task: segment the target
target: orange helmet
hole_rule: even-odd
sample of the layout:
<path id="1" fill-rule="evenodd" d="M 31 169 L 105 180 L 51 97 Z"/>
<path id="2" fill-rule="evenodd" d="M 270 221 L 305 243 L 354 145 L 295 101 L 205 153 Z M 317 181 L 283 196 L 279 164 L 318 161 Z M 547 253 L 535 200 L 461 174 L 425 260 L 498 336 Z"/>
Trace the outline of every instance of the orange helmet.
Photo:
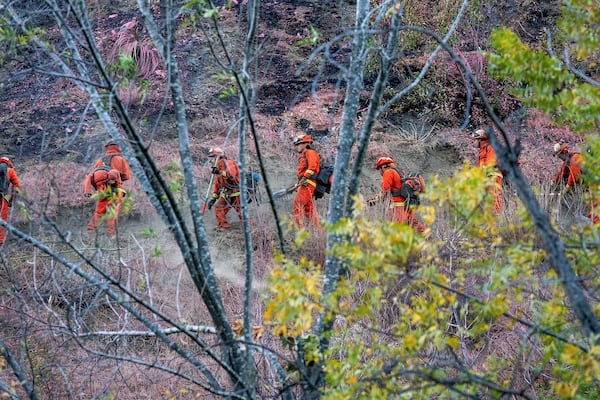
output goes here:
<path id="1" fill-rule="evenodd" d="M 11 160 L 7 157 L 1 157 L 0 159 L 0 163 L 2 163 L 6 164 L 10 167 L 13 168 L 14 166 Z"/>
<path id="2" fill-rule="evenodd" d="M 222 148 L 218 147 L 214 147 L 216 148 L 210 148 L 208 154 L 209 157 L 215 157 L 219 156 L 220 157 L 224 156 L 224 152 Z"/>
<path id="3" fill-rule="evenodd" d="M 477 129 L 471 136 L 472 138 L 478 140 L 486 140 L 489 138 L 483 129 Z"/>
<path id="4" fill-rule="evenodd" d="M 311 135 L 301 135 L 294 137 L 293 142 L 294 145 L 297 145 L 306 143 L 311 144 L 313 143 L 313 139 Z"/>
<path id="5" fill-rule="evenodd" d="M 110 139 L 112 140 L 107 141 L 104 146 L 106 148 L 108 148 L 112 146 L 117 146 L 118 148 L 118 145 L 115 140 Z"/>
<path id="6" fill-rule="evenodd" d="M 383 157 L 379 157 L 376 163 L 376 169 L 379 169 L 385 165 L 389 164 L 394 163 L 394 161 L 392 157 L 388 156 L 381 156 Z"/>
<path id="7" fill-rule="evenodd" d="M 569 145 L 567 141 L 563 139 L 561 139 L 556 143 L 554 144 L 553 149 L 556 154 L 567 152 L 568 148 L 568 144 Z"/>

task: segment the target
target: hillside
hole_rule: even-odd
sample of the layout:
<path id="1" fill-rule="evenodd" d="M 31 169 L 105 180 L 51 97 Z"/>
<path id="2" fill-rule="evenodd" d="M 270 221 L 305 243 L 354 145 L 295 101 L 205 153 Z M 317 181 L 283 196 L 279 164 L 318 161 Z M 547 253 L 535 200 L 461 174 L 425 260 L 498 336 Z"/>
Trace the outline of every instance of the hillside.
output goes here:
<path id="1" fill-rule="evenodd" d="M 307 26 L 312 24 L 325 39 L 333 35 L 353 18 L 353 4 L 336 2 L 327 7 L 318 2 L 267 2 L 260 19 L 260 37 L 271 50 L 262 54 L 260 62 L 263 66 L 255 79 L 257 94 L 254 116 L 262 147 L 273 173 L 269 178 L 273 188 L 287 187 L 292 182 L 296 159 L 289 141 L 298 131 L 313 134 L 324 159 L 331 159 L 335 152 L 335 130 L 342 112 L 335 104 L 343 99 L 330 82 L 336 75 L 335 71 L 326 72 L 315 96 L 310 94 L 312 66 L 303 75 L 294 76 L 310 52 L 310 47 L 289 45 L 307 34 Z M 54 203 L 78 207 L 86 204 L 77 193 L 85 172 L 102 151 L 105 133 L 86 103 L 84 95 L 66 80 L 27 72 L 25 62 L 17 58 L 3 67 L 5 85 L 0 108 L 6 110 L 0 117 L 0 128 L 4 133 L 0 141 L 4 153 L 14 161 L 25 185 L 24 189 L 32 201 L 49 194 L 49 189 L 36 182 L 40 165 L 64 164 L 72 176 L 56 195 L 65 197 L 50 201 L 49 215 L 56 214 Z M 380 178 L 371 168 L 377 156 L 387 153 L 395 155 L 401 169 L 421 171 L 424 175 L 449 174 L 464 161 L 474 162 L 474 152 L 467 134 L 484 124 L 476 101 L 468 129 L 459 133 L 457 129 L 463 118 L 464 95 L 444 60 L 419 90 L 384 115 L 375 125 L 363 182 L 365 197 L 376 190 Z M 198 184 L 202 193 L 209 177 L 203 166 L 207 164 L 206 152 L 210 147 L 223 146 L 231 154 L 237 153 L 237 142 L 223 135 L 236 116 L 233 98 L 219 99 L 220 84 L 201 78 L 218 73 L 209 59 L 202 34 L 185 35 L 189 28 L 183 28 L 180 54 L 187 87 L 187 109 L 193 149 L 198 168 Z M 459 49 L 467 55 L 475 47 L 485 47 L 485 37 L 493 26 L 507 24 L 523 31 L 525 40 L 539 37 L 544 27 L 552 22 L 558 12 L 549 4 L 542 2 L 520 8 L 512 4 L 500 4 L 475 18 L 476 12 L 467 15 L 459 33 L 464 43 Z M 160 112 L 161 96 L 165 81 L 155 74 L 144 103 L 132 102 L 130 110 L 161 168 L 172 162 L 177 148 L 172 111 L 169 105 Z M 566 132 L 535 114 L 527 117 L 515 105 L 501 111 L 515 135 L 521 135 L 525 148 L 523 166 L 527 172 L 539 171 L 540 158 L 548 158 L 550 145 Z M 95 30 L 99 42 L 107 41 L 111 33 L 137 18 L 134 12 L 124 4 L 118 6 L 100 2 L 92 9 L 97 22 Z M 422 60 L 414 53 L 392 75 L 390 90 L 401 87 Z M 224 34 L 236 19 L 243 20 L 243 15 L 223 10 Z M 46 180 L 60 179 L 59 168 L 48 168 Z M 470 43 L 463 38 L 473 36 L 464 32 L 476 27 L 480 38 Z M 143 197 L 136 182 L 131 182 L 130 187 L 137 199 Z M 341 61 L 348 56 L 347 49 L 341 47 L 335 51 Z M 421 9 L 413 10 L 416 14 L 440 12 L 434 7 L 428 11 Z M 449 83 L 458 88 L 452 92 L 439 91 Z M 543 182 L 548 176 L 532 176 L 531 180 Z M 134 206 L 134 214 L 147 205 Z M 505 95 L 505 89 L 490 86 Z M 49 24 L 49 32 L 58 32 Z M 366 76 L 367 90 L 371 77 Z M 63 207 L 61 213 L 69 211 Z"/>
<path id="2" fill-rule="evenodd" d="M 91 275 L 102 277 L 104 269 L 115 277 L 110 286 L 128 290 L 121 300 L 111 299 L 104 284 L 91 285 L 55 263 L 25 241 L 13 236 L 1 250 L 5 267 L 0 276 L 5 295 L 0 335 L 18 348 L 21 332 L 41 332 L 29 339 L 39 370 L 32 372 L 44 386 L 45 398 L 217 398 L 215 393 L 199 391 L 192 365 L 181 366 L 171 350 L 178 347 L 200 353 L 193 356 L 221 367 L 219 357 L 207 356 L 222 344 L 216 335 L 203 342 L 196 333 L 174 339 L 170 346 L 143 332 L 149 326 L 118 306 L 138 296 L 156 309 L 143 309 L 141 315 L 163 327 L 172 325 L 159 312 L 175 321 L 195 327 L 212 327 L 212 319 L 198 283 L 188 269 L 172 229 L 159 217 L 136 176 L 126 183 L 129 208 L 120 214 L 118 240 L 107 239 L 103 225 L 95 238 L 83 234 L 95 204 L 83 196 L 82 182 L 94 161 L 101 155 L 108 135 L 84 92 L 61 74 L 44 74 L 47 60 L 26 48 L 1 61 L 0 153 L 12 159 L 21 180 L 22 194 L 10 222 L 77 264 L 96 263 L 102 267 Z M 253 264 L 252 318 L 261 324 L 267 287 L 278 246 L 274 219 L 266 198 L 265 179 L 274 191 L 294 184 L 297 160 L 290 138 L 300 133 L 311 134 L 325 163 L 331 163 L 336 155 L 346 85 L 343 74 L 333 65 L 348 63 L 352 49 L 349 40 L 340 40 L 326 51 L 333 62 L 324 66 L 310 56 L 313 49 L 349 29 L 356 12 L 354 1 L 273 0 L 262 3 L 257 38 L 259 53 L 251 68 L 252 118 L 267 174 L 261 178 L 260 201 L 249 204 Z M 378 193 L 381 178 L 374 166 L 379 155 L 392 155 L 401 170 L 422 172 L 427 181 L 451 176 L 466 163 L 475 163 L 476 151 L 469 133 L 491 124 L 477 95 L 467 114 L 464 78 L 448 56 L 441 53 L 419 85 L 380 116 L 374 125 L 362 171 L 359 191 L 364 200 Z M 220 35 L 197 29 L 182 16 L 178 18 L 176 51 L 183 83 L 190 146 L 199 195 L 204 199 L 210 180 L 208 149 L 221 146 L 231 158 L 237 158 L 239 97 L 223 95 L 231 86 L 223 67 L 230 58 L 235 65 L 240 62 L 247 15 L 246 3 L 218 1 Z M 525 108 L 510 95 L 510 83 L 496 82 L 487 75 L 484 53 L 489 50 L 489 34 L 494 27 L 508 25 L 533 47 L 544 46 L 544 28 L 553 29 L 558 13 L 556 1 L 504 2 L 478 2 L 467 11 L 451 44 L 476 74 L 514 140 L 520 139 L 523 147 L 519 164 L 533 186 L 544 191 L 561 162 L 552 155 L 551 146 L 561 137 L 580 143 L 579 137 L 537 111 Z M 176 108 L 167 92 L 166 68 L 158 62 L 145 77 L 142 93 L 132 86 L 122 92 L 128 114 L 190 223 L 189 199 L 183 186 Z M 234 212 L 228 214 L 232 229 L 218 230 L 212 209 L 201 220 L 208 237 L 210 254 L 229 323 L 243 319 L 247 275 L 244 231 Z M 134 0 L 89 2 L 93 34 L 103 55 L 109 59 L 122 35 L 136 38 L 140 46 L 150 43 Z M 484 355 L 516 357 L 525 328 L 512 329 L 504 319 L 487 332 L 486 342 L 467 337 L 468 348 L 461 349 L 472 364 L 467 366 L 484 374 L 488 368 Z M 434 47 L 431 42 L 408 34 L 399 45 L 403 51 L 392 67 L 383 100 L 390 100 L 417 76 Z M 409 2 L 406 25 L 420 25 L 443 34 L 460 1 Z M 324 238 L 316 234 L 296 248 L 295 231 L 289 224 L 292 196 L 275 202 L 284 224 L 284 240 L 300 263 L 325 261 Z M 431 242 L 445 242 L 450 271 L 482 261 L 461 247 L 465 237 L 450 234 L 443 220 L 433 224 Z M 356 129 L 360 127 L 378 71 L 367 66 Z M 496 217 L 501 226 L 511 225 L 517 200 L 513 188 L 504 185 L 505 211 Z M 51 18 L 42 13 L 30 17 L 44 29 L 44 38 L 58 44 L 61 33 Z M 251 171 L 258 171 L 257 149 L 247 137 L 246 161 Z M 284 352 L 288 350 L 272 332 L 263 334 L 260 344 Z M 122 355 L 170 366 L 162 370 L 122 362 Z M 268 381 L 256 398 L 280 398 L 280 388 Z M 396 294 L 391 292 L 385 318 L 401 318 Z M 258 370 L 269 376 L 270 359 L 257 351 Z M 381 219 L 385 210 L 373 206 L 364 212 L 372 222 Z M 211 47 L 219 36 L 232 52 L 227 55 Z M 326 218 L 329 196 L 316 201 L 320 216 Z M 64 367 L 67 384 L 52 385 L 62 374 L 48 364 Z M 563 229 L 571 228 L 571 215 L 581 213 L 580 205 L 561 221 Z M 24 324 L 18 317 L 20 308 L 36 317 Z M 219 371 L 205 380 L 226 380 L 227 372 Z M 471 323 L 467 305 L 453 315 L 466 311 L 465 326 Z M 62 334 L 76 339 L 55 344 Z M 170 381 L 174 369 L 182 380 Z M 0 368 L 0 380 L 11 374 Z M 334 322 L 342 326 L 347 322 L 342 317 Z M 534 384 L 542 386 L 548 382 L 540 378 Z M 523 232 L 509 232 L 515 239 Z M 398 277 L 397 287 L 406 282 Z"/>

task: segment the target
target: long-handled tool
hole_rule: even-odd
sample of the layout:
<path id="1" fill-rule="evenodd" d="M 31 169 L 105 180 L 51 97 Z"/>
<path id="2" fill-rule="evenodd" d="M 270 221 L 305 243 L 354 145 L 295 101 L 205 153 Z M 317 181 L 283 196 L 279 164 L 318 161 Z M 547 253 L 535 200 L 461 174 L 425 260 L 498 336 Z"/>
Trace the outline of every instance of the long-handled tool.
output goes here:
<path id="1" fill-rule="evenodd" d="M 204 200 L 204 202 L 202 210 L 201 215 L 204 216 L 207 206 L 208 200 L 209 202 L 209 197 L 211 190 L 213 186 L 213 180 L 215 175 L 213 174 L 211 169 L 211 177 Z M 215 158 L 214 168 L 216 166 L 218 159 L 219 158 Z"/>
<path id="2" fill-rule="evenodd" d="M 293 185 L 293 186 L 273 192 L 272 195 L 274 200 L 280 199 L 293 192 L 298 188 L 299 184 L 300 183 L 297 183 Z"/>

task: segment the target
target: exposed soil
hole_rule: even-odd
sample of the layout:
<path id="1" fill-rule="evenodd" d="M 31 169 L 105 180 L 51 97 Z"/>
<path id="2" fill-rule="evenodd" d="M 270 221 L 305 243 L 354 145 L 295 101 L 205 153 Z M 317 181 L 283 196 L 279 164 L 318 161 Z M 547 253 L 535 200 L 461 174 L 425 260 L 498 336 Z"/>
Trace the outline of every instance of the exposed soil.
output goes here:
<path id="1" fill-rule="evenodd" d="M 125 184 L 133 200 L 132 210 L 121 214 L 119 229 L 120 244 L 107 240 L 101 227 L 98 240 L 102 249 L 99 253 L 82 234 L 93 209 L 93 203 L 82 196 L 81 182 L 93 162 L 102 152 L 107 135 L 82 92 L 66 80 L 35 74 L 22 77 L 12 74 L 27 67 L 25 60 L 16 60 L 2 67 L 3 81 L 11 81 L 4 88 L 0 100 L 0 152 L 12 158 L 22 182 L 22 199 L 32 206 L 33 223 L 15 212 L 12 220 L 31 232 L 51 235 L 49 225 L 39 223 L 43 211 L 54 224 L 54 228 L 76 241 L 92 257 L 104 257 L 119 265 L 123 262 L 136 273 L 147 270 L 153 288 L 163 307 L 176 309 L 181 320 L 203 321 L 209 319 L 171 233 L 153 209 L 135 177 Z M 298 40 L 310 37 L 309 26 L 314 26 L 324 38 L 332 37 L 348 24 L 355 12 L 352 2 L 274 0 L 263 4 L 259 33 L 265 51 L 260 54 L 255 80 L 256 98 L 253 115 L 267 172 L 261 183 L 262 200 L 248 206 L 251 223 L 254 285 L 257 298 L 264 287 L 278 243 L 275 237 L 273 216 L 266 200 L 264 184 L 267 180 L 272 190 L 286 188 L 294 184 L 297 158 L 289 138 L 300 132 L 311 134 L 325 163 L 330 163 L 335 155 L 344 87 L 336 88 L 339 72 L 330 66 L 320 71 L 320 81 L 313 94 L 312 79 L 318 68 L 316 64 L 304 65 L 311 47 L 294 45 Z M 464 97 L 444 98 L 449 92 L 437 92 L 429 87 L 449 70 L 441 68 L 431 81 L 423 83 L 419 90 L 428 92 L 426 96 L 411 96 L 399 107 L 385 114 L 374 127 L 361 177 L 360 192 L 366 199 L 379 191 L 380 177 L 373 165 L 379 155 L 393 155 L 400 170 L 421 172 L 427 179 L 434 175 L 449 176 L 466 161 L 474 162 L 475 150 L 464 132 L 456 133 L 464 113 Z M 182 26 L 179 56 L 185 87 L 190 138 L 199 193 L 204 198 L 210 179 L 207 155 L 209 147 L 222 146 L 228 154 L 237 154 L 237 137 L 226 135 L 236 119 L 237 96 L 221 99 L 218 94 L 227 87 L 213 78 L 219 71 L 203 36 Z M 217 230 L 214 214 L 211 209 L 204 215 L 204 224 L 210 243 L 210 252 L 231 319 L 241 316 L 246 263 L 243 233 L 235 211 L 229 213 L 230 230 Z M 176 179 L 177 174 L 169 175 L 170 165 L 178 160 L 177 130 L 170 99 L 163 99 L 165 80 L 158 75 L 152 78 L 145 103 L 132 102 L 128 106 L 133 120 L 167 179 Z M 550 4 L 523 8 L 513 5 L 486 10 L 487 24 L 468 26 L 474 33 L 461 49 L 476 58 L 490 27 L 513 22 L 526 41 L 533 42 L 540 37 L 545 20 L 556 17 Z M 539 160 L 547 156 L 548 145 L 565 132 L 536 116 L 537 125 L 529 126 L 511 107 L 501 116 L 512 123 L 512 133 L 523 135 L 525 154 L 522 165 L 534 178 L 543 180 L 555 168 L 541 168 Z M 94 31 L 99 40 L 107 40 L 112 30 L 117 30 L 136 16 L 131 11 L 114 5 L 98 1 L 94 10 L 97 21 Z M 422 64 L 422 57 L 414 51 L 392 73 L 388 90 L 393 95 Z M 233 42 L 237 39 L 237 29 L 245 24 L 243 10 L 224 11 L 223 35 Z M 345 40 L 330 48 L 330 57 L 343 63 L 350 56 L 350 47 Z M 292 200 L 290 196 L 277 202 L 277 209 L 284 222 L 290 219 Z M 157 351 L 152 341 L 129 344 L 138 351 Z M 255 148 L 249 143 L 248 162 L 253 171 L 258 171 Z M 328 196 L 316 202 L 319 214 L 325 218 L 328 204 Z M 368 90 L 374 75 L 372 71 L 365 76 L 366 89 L 362 106 L 368 105 Z M 481 109 L 476 103 L 469 129 L 481 120 Z M 318 262 L 324 255 L 308 250 L 304 255 Z M 498 338 L 494 346 L 514 342 L 512 338 Z M 285 242 L 292 244 L 294 231 L 285 231 Z M 139 388 L 138 397 L 150 392 L 161 388 Z M 101 312 L 93 314 L 99 327 L 103 321 Z M 177 194 L 184 210 L 186 204 L 182 192 Z M 419 138 L 413 137 L 415 132 L 430 133 Z M 300 67 L 306 67 L 306 73 L 296 75 Z M 22 257 L 29 262 L 29 252 Z"/>
<path id="2" fill-rule="evenodd" d="M 291 44 L 307 34 L 307 25 L 312 24 L 324 35 L 335 35 L 343 21 L 349 20 L 354 11 L 351 5 L 336 1 L 332 8 L 317 2 L 289 2 L 273 3 L 261 20 L 267 34 L 262 39 L 276 51 L 262 54 L 260 62 L 262 67 L 257 81 L 258 93 L 254 118 L 261 138 L 261 150 L 266 159 L 270 187 L 274 190 L 290 186 L 294 181 L 296 158 L 289 140 L 292 135 L 302 131 L 313 135 L 324 160 L 331 161 L 335 151 L 335 134 L 332 130 L 339 121 L 343 93 L 339 93 L 326 81 L 338 79 L 333 69 L 326 69 L 317 93 L 318 101 L 312 96 L 310 74 L 294 77 L 295 72 L 309 54 L 310 47 L 292 49 Z M 106 138 L 82 92 L 66 81 L 45 76 L 31 75 L 8 89 L 0 101 L 0 106 L 9 111 L 0 115 L 0 129 L 5 132 L 0 141 L 2 152 L 12 158 L 24 183 L 35 182 L 39 163 L 57 169 L 66 161 L 80 165 L 62 196 L 69 197 L 69 190 L 79 193 L 78 184 L 91 164 L 102 152 L 102 145 Z M 188 115 L 194 155 L 198 163 L 198 186 L 203 194 L 208 183 L 206 151 L 210 146 L 224 146 L 231 155 L 237 152 L 235 139 L 226 140 L 223 135 L 235 117 L 236 98 L 217 100 L 220 87 L 205 78 L 216 72 L 201 36 L 194 34 L 183 40 L 181 52 L 188 94 Z M 396 159 L 399 167 L 406 170 L 419 170 L 426 176 L 451 173 L 462 161 L 462 154 L 434 135 L 426 141 L 403 140 L 399 127 L 401 120 L 380 123 L 376 126 L 362 181 L 364 195 L 369 196 L 377 192 L 380 177 L 372 167 L 377 156 L 391 153 Z M 176 133 L 171 107 L 168 102 L 158 121 L 155 111 L 161 103 L 162 83 L 159 79 L 152 85 L 145 104 L 132 104 L 130 110 L 159 165 L 166 166 L 177 152 Z M 230 221 L 236 221 L 229 232 L 217 232 L 212 211 L 205 216 L 206 226 L 212 241 L 211 248 L 219 274 L 238 283 L 244 283 L 237 273 L 244 263 L 241 231 L 235 212 L 230 213 Z M 173 243 L 169 240 L 170 234 L 153 212 L 134 177 L 127 185 L 136 201 L 131 214 L 123 214 L 120 225 L 122 235 L 137 234 L 149 225 L 163 238 L 162 248 L 170 254 Z M 55 213 L 58 226 L 73 230 L 75 224 L 84 227 L 93 205 L 81 200 L 72 202 L 75 209 L 58 205 Z M 98 8 L 95 14 L 100 18 L 96 30 L 99 41 L 104 41 L 109 33 L 136 17 L 129 11 Z M 332 49 L 338 61 L 344 61 L 350 49 L 341 44 Z M 252 214 L 265 220 L 269 219 L 267 206 L 263 204 L 258 208 L 251 206 Z M 290 216 L 291 198 L 278 205 L 282 216 Z M 32 201 L 40 194 L 23 184 L 24 195 Z M 326 198 L 318 201 L 320 215 L 326 216 Z M 10 65 L 16 69 L 21 65 L 16 62 Z M 256 169 L 256 159 L 249 162 Z"/>

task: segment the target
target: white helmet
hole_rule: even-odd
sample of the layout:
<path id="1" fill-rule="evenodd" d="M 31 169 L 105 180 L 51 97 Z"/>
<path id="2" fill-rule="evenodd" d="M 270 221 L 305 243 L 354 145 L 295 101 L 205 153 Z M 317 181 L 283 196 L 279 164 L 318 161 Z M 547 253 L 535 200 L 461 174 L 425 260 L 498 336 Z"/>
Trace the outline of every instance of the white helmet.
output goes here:
<path id="1" fill-rule="evenodd" d="M 217 147 L 213 148 L 210 148 L 208 154 L 209 158 L 210 157 L 224 156 L 224 152 L 221 147 Z"/>

